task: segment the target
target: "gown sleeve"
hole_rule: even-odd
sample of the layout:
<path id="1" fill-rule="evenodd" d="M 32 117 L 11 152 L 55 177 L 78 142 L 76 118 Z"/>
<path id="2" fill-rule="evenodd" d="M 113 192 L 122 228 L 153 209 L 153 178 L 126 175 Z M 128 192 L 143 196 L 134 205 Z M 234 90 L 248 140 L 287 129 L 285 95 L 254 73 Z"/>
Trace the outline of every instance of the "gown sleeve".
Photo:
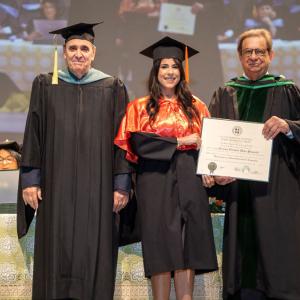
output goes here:
<path id="1" fill-rule="evenodd" d="M 291 139 L 282 134 L 280 135 L 278 140 L 280 145 L 281 150 L 285 160 L 290 169 L 295 175 L 298 179 L 300 176 L 300 91 L 298 87 L 293 85 L 288 87 L 286 91 L 287 96 L 287 100 L 290 106 L 290 110 L 291 114 L 290 118 L 286 120 L 289 125 L 291 131 L 294 137 Z"/>
<path id="2" fill-rule="evenodd" d="M 211 100 L 208 108 L 211 115 L 211 117 L 222 118 L 227 117 L 225 118 L 236 119 L 236 114 L 234 109 L 233 92 L 234 91 L 219 87 L 214 93 Z M 221 199 L 226 202 L 230 200 L 228 196 L 231 194 L 231 190 L 235 185 L 231 183 L 224 186 L 217 184 L 210 188 L 206 188 L 209 197 L 216 197 L 217 199 Z"/>
<path id="3" fill-rule="evenodd" d="M 138 220 L 137 205 L 134 189 L 134 187 L 130 194 L 130 200 L 126 206 L 119 212 L 118 225 L 118 245 L 123 246 L 140 241 L 140 228 Z M 126 149 L 119 147 L 115 142 L 114 147 L 115 158 L 114 169 L 114 188 L 128 191 L 132 185 L 132 176 L 128 174 L 134 172 L 134 168 L 130 161 L 126 160 Z M 116 137 L 119 128 L 122 127 L 121 122 L 123 123 L 125 118 L 125 112 L 129 101 L 127 91 L 125 85 L 119 79 L 115 79 L 114 86 L 115 97 L 114 114 L 114 136 Z M 125 183 L 120 184 L 120 177 L 122 182 L 125 178 L 126 183 L 124 190 L 121 186 Z"/>
<path id="4" fill-rule="evenodd" d="M 41 76 L 37 76 L 33 82 L 32 89 L 29 110 L 27 117 L 26 125 L 25 129 L 24 138 L 22 149 L 22 153 L 21 166 L 26 167 L 41 168 L 41 158 L 43 150 L 42 148 L 43 142 L 42 143 L 43 133 L 43 117 L 42 100 L 42 96 L 44 92 L 44 87 Z"/>
<path id="5" fill-rule="evenodd" d="M 170 137 L 161 137 L 153 133 L 133 132 L 131 134 L 131 138 L 130 142 L 131 144 L 131 148 L 136 155 L 141 158 L 146 159 L 155 160 L 170 161 L 175 153 L 177 146 L 177 139 Z"/>
<path id="6" fill-rule="evenodd" d="M 117 133 L 120 126 L 121 121 L 125 114 L 126 108 L 129 101 L 127 91 L 125 86 L 123 82 L 116 78 L 114 81 L 114 97 L 115 101 L 114 106 L 114 138 Z M 129 173 L 133 173 L 133 168 L 129 161 L 126 158 L 126 151 L 123 149 L 114 145 L 114 175 Z"/>
<path id="7" fill-rule="evenodd" d="M 126 113 L 123 118 L 119 127 L 119 129 L 114 141 L 114 143 L 118 148 L 123 149 L 126 153 L 125 157 L 129 161 L 135 163 L 137 163 L 138 159 L 138 157 L 133 151 L 130 143 L 131 133 L 131 132 L 140 131 L 139 113 L 134 101 L 127 105 L 127 108 Z"/>
<path id="8" fill-rule="evenodd" d="M 291 130 L 296 143 L 299 145 L 300 145 L 300 91 L 298 87 L 297 86 L 293 86 L 289 91 L 289 97 L 292 98 L 292 102 L 291 100 L 293 106 L 292 109 L 293 114 L 294 112 L 293 120 L 285 120 L 288 122 L 290 129 Z"/>
<path id="9" fill-rule="evenodd" d="M 22 150 L 21 167 L 41 168 L 41 157 L 43 149 L 42 148 L 43 131 L 42 112 L 41 98 L 43 94 L 43 87 L 42 80 L 41 76 L 37 76 L 33 82 L 30 103 L 26 124 L 24 136 L 24 140 Z M 33 219 L 35 211 L 34 209 L 24 203 L 22 193 L 21 177 L 20 175 L 18 191 L 17 208 L 17 229 L 18 237 L 20 238 L 26 234 Z"/>
<path id="10" fill-rule="evenodd" d="M 146 159 L 170 160 L 174 153 L 176 149 L 177 145 L 177 138 L 171 138 L 161 137 L 155 134 L 151 133 L 141 132 L 140 117 L 141 113 L 141 109 L 138 105 L 138 101 L 134 101 L 128 104 L 126 114 L 122 121 L 117 135 L 115 139 L 115 145 L 126 151 L 126 159 L 134 163 L 138 163 L 138 157 Z"/>
<path id="11" fill-rule="evenodd" d="M 233 119 L 237 119 L 237 113 L 238 109 L 235 105 L 234 98 L 236 97 L 234 89 L 227 88 L 223 88 L 219 87 L 214 93 L 211 100 L 208 108 L 211 115 L 211 117 L 220 118 L 226 116 L 226 118 Z"/>
<path id="12" fill-rule="evenodd" d="M 36 186 L 40 186 L 40 169 L 38 168 L 25 167 L 21 167 L 20 170 L 20 177 L 22 189 L 24 189 L 28 187 Z"/>

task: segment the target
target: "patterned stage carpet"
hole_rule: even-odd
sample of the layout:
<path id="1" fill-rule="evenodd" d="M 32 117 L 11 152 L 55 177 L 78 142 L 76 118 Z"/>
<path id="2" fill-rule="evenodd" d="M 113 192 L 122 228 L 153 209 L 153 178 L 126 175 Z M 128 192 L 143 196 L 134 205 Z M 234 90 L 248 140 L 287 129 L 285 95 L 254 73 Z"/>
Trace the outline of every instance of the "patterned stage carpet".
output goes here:
<path id="1" fill-rule="evenodd" d="M 0 205 L 0 300 L 11 300 L 15 299 L 22 300 L 29 300 L 31 297 L 31 284 L 33 265 L 34 231 L 35 222 L 33 223 L 27 236 L 18 242 L 16 231 L 16 216 L 12 209 L 8 206 Z M 151 288 L 148 280 L 144 278 L 143 264 L 142 259 L 141 246 L 139 243 L 120 248 L 119 253 L 115 295 L 115 299 L 133 300 L 136 299 L 142 300 L 147 299 L 151 299 Z M 195 283 L 194 299 L 201 300 L 216 300 L 221 299 L 221 270 L 208 274 L 197 276 Z M 224 219 L 224 214 L 212 214 L 212 218 L 214 229 L 214 233 L 218 257 L 220 267 L 222 254 L 221 250 L 222 246 L 222 235 Z M 171 299 L 175 299 L 174 290 L 172 285 L 172 290 Z"/>

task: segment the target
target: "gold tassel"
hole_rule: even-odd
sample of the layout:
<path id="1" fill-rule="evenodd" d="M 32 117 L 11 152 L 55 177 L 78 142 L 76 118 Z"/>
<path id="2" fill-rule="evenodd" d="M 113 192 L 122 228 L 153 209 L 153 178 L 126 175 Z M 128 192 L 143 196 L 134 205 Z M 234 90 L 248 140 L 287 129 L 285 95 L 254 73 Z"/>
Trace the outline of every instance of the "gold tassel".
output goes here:
<path id="1" fill-rule="evenodd" d="M 186 45 L 185 50 L 185 80 L 188 84 L 189 82 L 189 68 L 188 53 L 188 49 Z"/>
<path id="2" fill-rule="evenodd" d="M 252 9 L 252 15 L 255 19 L 256 18 L 258 17 L 257 6 L 254 5 Z"/>
<path id="3" fill-rule="evenodd" d="M 57 42 L 57 38 L 56 40 L 57 35 L 55 34 L 53 38 L 54 44 L 55 44 L 54 55 L 53 71 L 52 80 L 52 85 L 57 85 L 58 83 L 58 59 Z"/>
<path id="4" fill-rule="evenodd" d="M 52 83 L 53 85 L 57 85 L 58 83 L 58 59 L 57 46 L 55 46 L 54 55 L 53 73 L 52 78 Z"/>

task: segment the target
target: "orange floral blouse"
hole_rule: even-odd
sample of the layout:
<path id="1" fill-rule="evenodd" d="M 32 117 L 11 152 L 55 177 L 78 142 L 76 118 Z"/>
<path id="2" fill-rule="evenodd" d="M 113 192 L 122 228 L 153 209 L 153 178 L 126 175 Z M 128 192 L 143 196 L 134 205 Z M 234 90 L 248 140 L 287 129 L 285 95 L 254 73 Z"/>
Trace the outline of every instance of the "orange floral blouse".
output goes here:
<path id="1" fill-rule="evenodd" d="M 201 133 L 202 121 L 202 117 L 209 117 L 210 115 L 206 105 L 201 100 L 194 96 L 194 105 L 198 111 L 200 116 L 199 120 L 194 120 L 193 126 L 189 126 L 187 118 L 176 100 L 171 100 L 161 99 L 159 102 L 159 110 L 154 121 L 151 125 L 149 121 L 149 116 L 146 110 L 146 106 L 149 98 L 149 96 L 136 99 L 128 104 L 126 113 L 122 120 L 117 136 L 115 137 L 114 144 L 126 151 L 126 159 L 137 164 L 138 158 L 133 152 L 130 145 L 131 132 L 138 132 L 153 133 L 163 137 L 173 137 L 175 138 L 187 136 L 194 133 Z M 197 145 L 184 145 L 176 148 L 179 150 L 186 150 L 195 149 Z"/>

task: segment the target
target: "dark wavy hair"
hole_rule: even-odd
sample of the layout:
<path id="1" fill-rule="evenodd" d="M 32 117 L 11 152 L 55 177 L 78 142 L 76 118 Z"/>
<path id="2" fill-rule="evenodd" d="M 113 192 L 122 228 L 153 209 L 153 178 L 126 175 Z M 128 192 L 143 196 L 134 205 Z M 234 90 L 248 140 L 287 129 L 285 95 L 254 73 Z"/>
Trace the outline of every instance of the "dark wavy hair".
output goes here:
<path id="1" fill-rule="evenodd" d="M 193 126 L 193 119 L 199 119 L 199 113 L 193 104 L 194 100 L 191 92 L 185 80 L 185 73 L 183 68 L 182 63 L 179 59 L 174 59 L 175 63 L 178 65 L 180 73 L 180 80 L 176 87 L 175 92 L 179 103 L 181 107 L 189 122 L 189 126 Z M 160 84 L 158 80 L 158 75 L 160 64 L 162 59 L 158 59 L 153 62 L 153 66 L 150 72 L 149 78 L 148 82 L 149 98 L 146 108 L 151 123 L 153 123 L 159 110 L 159 100 L 162 96 L 162 92 Z"/>

